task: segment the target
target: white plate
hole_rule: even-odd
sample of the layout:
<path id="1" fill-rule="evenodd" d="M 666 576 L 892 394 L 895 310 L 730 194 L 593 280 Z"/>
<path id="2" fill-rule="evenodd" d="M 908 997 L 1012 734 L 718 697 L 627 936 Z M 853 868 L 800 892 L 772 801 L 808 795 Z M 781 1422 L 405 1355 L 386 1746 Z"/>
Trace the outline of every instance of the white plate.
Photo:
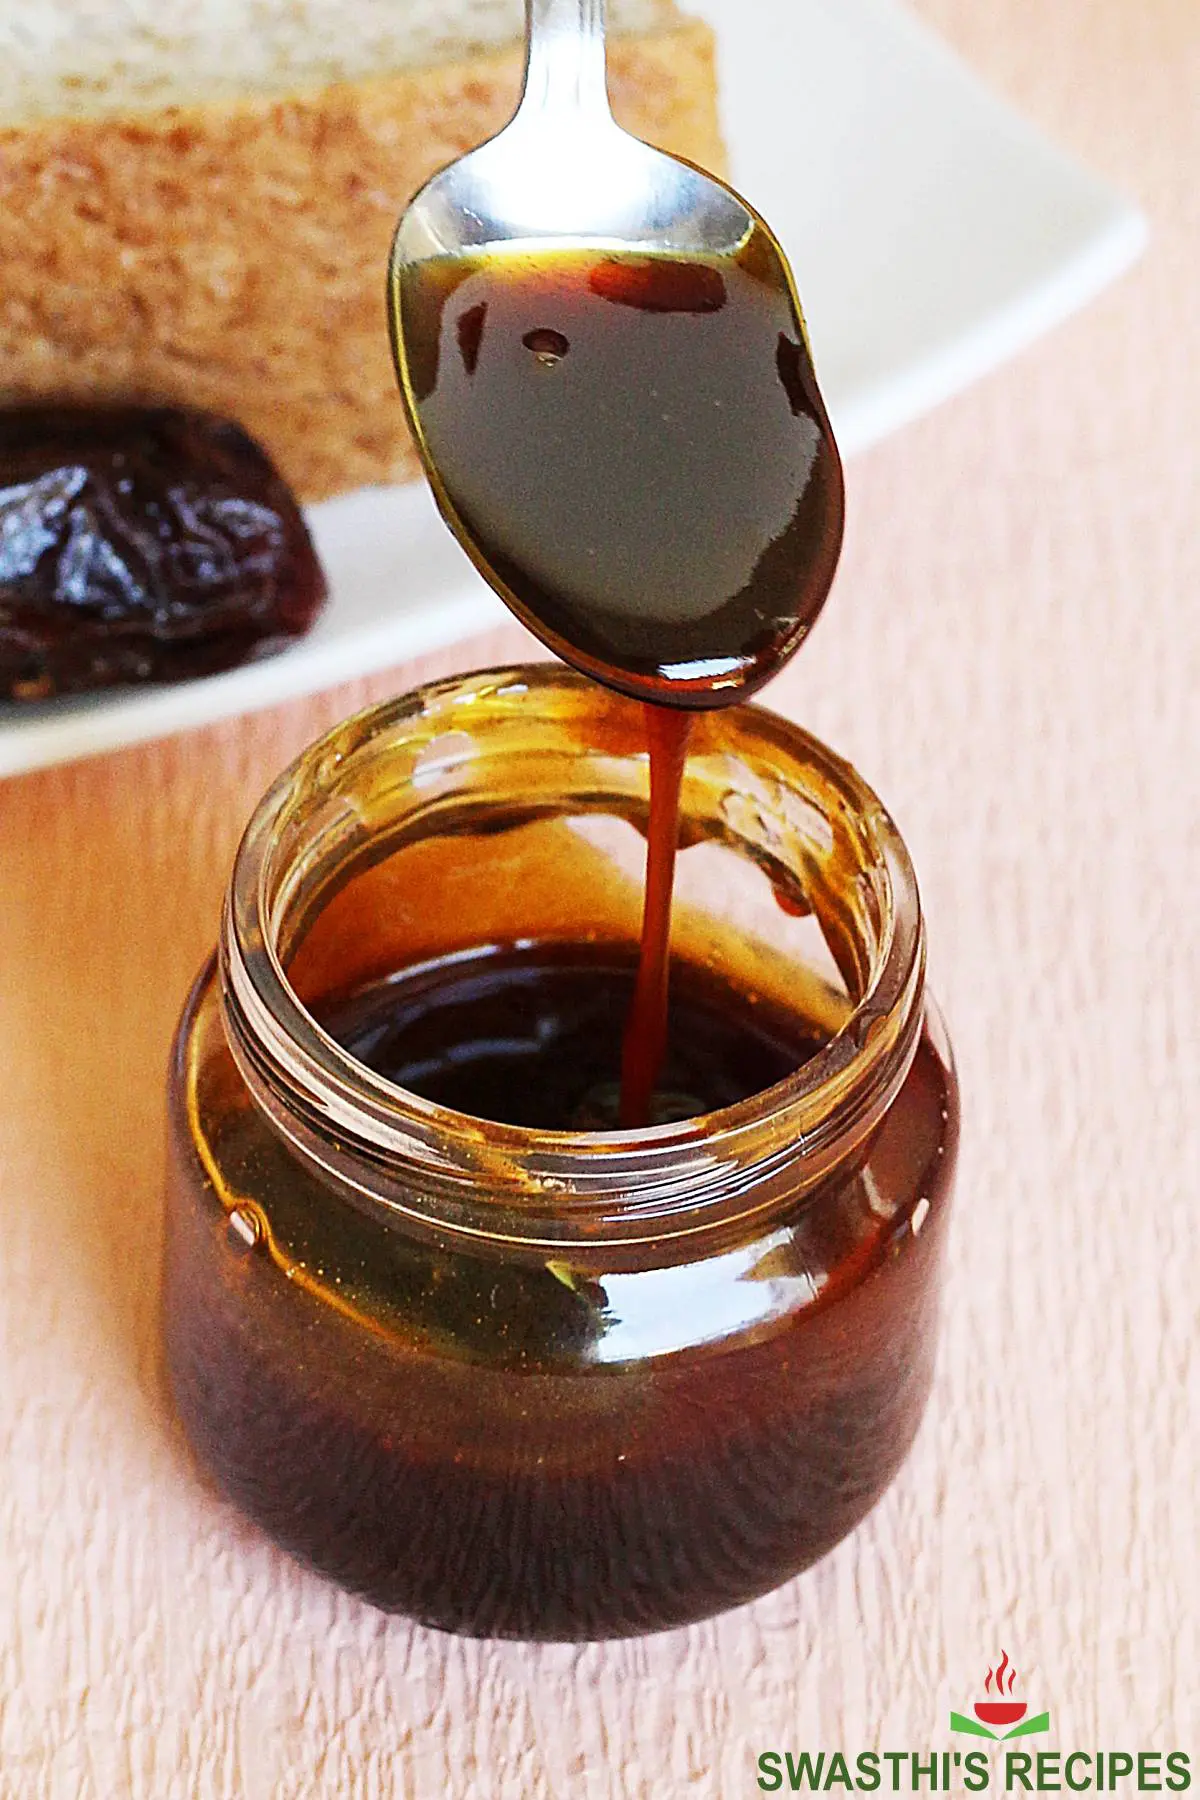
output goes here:
<path id="1" fill-rule="evenodd" d="M 718 29 L 724 118 L 736 183 L 772 223 L 797 271 L 823 389 L 843 451 L 852 454 L 966 385 L 1086 301 L 1137 256 L 1146 234 L 1138 212 L 1061 153 L 983 87 L 941 42 L 891 0 L 689 0 Z M 272 659 L 224 675 L 178 686 L 0 708 L 0 776 L 168 734 L 314 691 L 455 640 L 502 617 L 502 608 L 442 526 L 424 486 L 364 491 L 312 508 L 311 521 L 333 594 L 326 614 L 306 642 Z"/>

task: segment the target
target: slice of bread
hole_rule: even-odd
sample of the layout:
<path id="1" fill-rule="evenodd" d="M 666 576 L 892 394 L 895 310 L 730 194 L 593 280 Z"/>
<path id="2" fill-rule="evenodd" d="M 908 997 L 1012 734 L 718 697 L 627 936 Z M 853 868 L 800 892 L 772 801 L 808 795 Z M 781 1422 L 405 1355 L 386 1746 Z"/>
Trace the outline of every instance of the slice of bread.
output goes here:
<path id="1" fill-rule="evenodd" d="M 506 0 L 132 0 L 99 10 L 84 0 L 0 0 L 0 404 L 112 398 L 182 402 L 234 416 L 265 445 L 300 496 L 308 499 L 416 473 L 389 354 L 383 293 L 387 251 L 407 197 L 438 167 L 497 130 L 511 113 L 520 85 L 519 9 Z M 711 33 L 663 0 L 627 0 L 615 6 L 608 60 L 614 110 L 629 130 L 711 168 L 722 168 Z"/>

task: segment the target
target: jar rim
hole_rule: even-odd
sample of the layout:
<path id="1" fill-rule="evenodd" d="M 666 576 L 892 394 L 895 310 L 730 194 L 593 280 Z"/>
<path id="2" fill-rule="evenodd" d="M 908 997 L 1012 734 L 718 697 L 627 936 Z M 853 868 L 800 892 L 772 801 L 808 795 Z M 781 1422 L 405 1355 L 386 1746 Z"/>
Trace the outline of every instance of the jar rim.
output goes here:
<path id="1" fill-rule="evenodd" d="M 528 706 L 562 693 L 596 706 L 634 706 L 563 665 L 535 662 L 438 680 L 364 710 L 315 741 L 274 782 L 251 815 L 236 856 L 223 916 L 219 960 L 222 1009 L 231 1050 L 258 1106 L 293 1147 L 361 1205 L 451 1237 L 522 1244 L 535 1251 L 693 1235 L 746 1215 L 748 1184 L 759 1188 L 776 1168 L 798 1164 L 802 1187 L 814 1186 L 877 1124 L 905 1078 L 920 1035 L 925 931 L 911 859 L 887 811 L 855 769 L 800 727 L 755 703 L 721 714 L 722 746 L 770 755 L 795 771 L 816 770 L 858 826 L 887 899 L 863 992 L 837 1033 L 785 1079 L 732 1105 L 688 1119 L 630 1130 L 573 1132 L 502 1124 L 457 1111 L 397 1086 L 363 1064 L 324 1030 L 290 984 L 277 944 L 289 877 L 299 855 L 293 829 L 302 804 L 346 781 L 351 763 L 396 730 L 446 732 L 481 695 L 520 695 Z"/>

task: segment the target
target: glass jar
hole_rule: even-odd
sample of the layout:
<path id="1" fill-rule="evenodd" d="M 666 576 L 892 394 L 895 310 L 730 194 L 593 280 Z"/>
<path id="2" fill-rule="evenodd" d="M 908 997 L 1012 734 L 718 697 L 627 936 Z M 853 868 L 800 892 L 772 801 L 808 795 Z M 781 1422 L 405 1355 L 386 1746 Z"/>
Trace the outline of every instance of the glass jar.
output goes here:
<path id="1" fill-rule="evenodd" d="M 393 1085 L 351 1055 L 318 1023 L 327 1000 L 414 964 L 516 939 L 630 946 L 637 938 L 649 777 L 640 707 L 547 663 L 446 680 L 363 713 L 322 737 L 275 783 L 252 817 L 234 867 L 217 953 L 187 1001 L 172 1059 L 164 1308 L 168 1360 L 177 1405 L 196 1452 L 231 1497 L 284 1547 L 379 1605 L 456 1632 L 563 1639 L 659 1630 L 749 1600 L 811 1564 L 859 1522 L 893 1477 L 915 1434 L 931 1381 L 941 1257 L 957 1136 L 958 1096 L 944 1029 L 924 992 L 923 926 L 909 857 L 885 811 L 854 771 L 800 729 L 756 706 L 698 715 L 685 780 L 673 951 L 676 962 L 717 970 L 755 1003 L 801 1012 L 822 1046 L 783 1081 L 721 1110 L 636 1131 L 545 1131 L 473 1118 Z"/>

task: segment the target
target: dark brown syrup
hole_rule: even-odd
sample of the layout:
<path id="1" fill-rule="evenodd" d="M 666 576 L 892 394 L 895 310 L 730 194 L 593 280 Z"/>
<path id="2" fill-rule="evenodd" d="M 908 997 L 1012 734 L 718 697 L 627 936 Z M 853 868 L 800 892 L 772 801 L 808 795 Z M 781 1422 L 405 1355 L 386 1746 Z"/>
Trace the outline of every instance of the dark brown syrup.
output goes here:
<path id="1" fill-rule="evenodd" d="M 635 1044 L 648 1064 L 649 1038 L 639 1028 L 633 958 L 613 944 L 537 942 L 519 947 L 492 947 L 407 968 L 319 1011 L 323 1025 L 356 1058 L 392 1082 L 441 1105 L 501 1123 L 550 1130 L 604 1130 L 616 1127 L 622 1038 Z M 645 1096 L 645 1115 L 657 1123 L 707 1113 L 736 1103 L 786 1078 L 821 1047 L 822 1037 L 806 1022 L 696 965 L 677 965 L 668 1039 L 653 1046 L 657 1093 Z"/>
<path id="2" fill-rule="evenodd" d="M 173 1104 L 166 1313 L 172 1381 L 188 1431 L 225 1489 L 281 1543 L 379 1604 L 456 1631 L 555 1638 L 656 1630 L 750 1599 L 816 1559 L 859 1521 L 894 1473 L 916 1430 L 931 1377 L 939 1254 L 958 1124 L 954 1074 L 929 1029 L 877 1133 L 817 1191 L 805 1190 L 795 1145 L 754 1171 L 742 1238 L 660 1259 L 656 1250 L 594 1270 L 406 1233 L 343 1203 L 262 1123 L 221 1046 L 202 1068 L 195 1105 Z M 320 987 L 320 950 L 310 942 L 305 1002 L 354 1057 L 401 1087 L 473 1116 L 540 1130 L 607 1130 L 716 1112 L 784 1079 L 827 1041 L 791 993 L 768 995 L 681 955 L 666 1008 L 671 892 L 691 712 L 752 693 L 801 642 L 828 592 L 841 534 L 841 473 L 786 278 L 766 234 L 729 262 L 583 253 L 426 265 L 404 298 L 412 405 L 442 504 L 513 608 L 565 659 L 646 705 L 650 777 L 647 876 L 640 958 L 611 940 L 530 939 L 531 890 L 554 859 L 498 889 L 514 910 L 486 950 L 468 930 L 388 975 Z M 401 922 L 446 904 L 442 854 L 461 860 L 486 887 L 490 838 L 412 845 Z M 214 1230 L 212 1166 L 192 1155 L 193 1130 L 217 1144 L 230 1193 L 253 1192 L 264 1230 Z M 216 999 L 198 989 L 193 1035 Z"/>
<path id="3" fill-rule="evenodd" d="M 757 228 L 735 256 L 688 257 L 589 250 L 509 249 L 480 257 L 435 258 L 406 269 L 396 296 L 406 357 L 406 395 L 439 502 L 485 573 L 520 617 L 561 657 L 608 685 L 650 702 L 693 709 L 731 704 L 758 689 L 799 646 L 826 600 L 840 548 L 843 520 L 842 470 L 785 267 L 770 237 Z"/>
<path id="4" fill-rule="evenodd" d="M 165 1318 L 173 1391 L 191 1440 L 225 1492 L 280 1543 L 347 1587 L 438 1627 L 490 1636 L 573 1638 L 665 1629 L 753 1598 L 815 1561 L 864 1517 L 908 1451 L 931 1380 L 940 1262 L 959 1113 L 953 1074 L 929 1031 L 864 1161 L 806 1198 L 796 1190 L 799 1162 L 767 1168 L 744 1199 L 770 1202 L 766 1223 L 717 1254 L 704 1247 L 610 1272 L 497 1255 L 398 1231 L 332 1192 L 264 1122 L 228 1061 L 211 981 L 193 999 L 205 1019 L 186 1059 L 197 1085 L 172 1089 Z M 633 978 L 632 956 L 584 943 L 437 960 L 318 1011 L 364 1062 L 435 1098 L 520 1123 L 604 1125 L 616 1100 L 605 1073 L 616 1058 Z M 824 1035 L 790 1009 L 679 958 L 660 1108 L 710 1106 L 767 1084 Z M 214 1196 L 214 1165 L 228 1190 L 251 1197 L 264 1235 L 236 1228 Z M 197 1120 L 213 1164 L 195 1155 Z"/>
<path id="5" fill-rule="evenodd" d="M 394 296 L 407 402 L 439 503 L 480 567 L 517 614 L 561 657 L 606 684 L 646 701 L 652 788 L 640 971 L 623 1050 L 621 1124 L 646 1124 L 667 1028 L 670 910 L 688 711 L 732 703 L 756 691 L 800 645 L 825 601 L 840 551 L 844 506 L 842 472 L 789 277 L 770 234 L 756 227 L 736 255 L 719 257 L 511 247 L 488 255 L 435 258 L 407 267 Z"/>
<path id="6" fill-rule="evenodd" d="M 644 902 L 637 978 L 622 1042 L 620 1124 L 627 1129 L 649 1124 L 668 1033 L 671 907 L 678 842 L 682 784 L 691 724 L 691 714 L 650 705 L 645 708 L 650 771 L 650 797 Z"/>

